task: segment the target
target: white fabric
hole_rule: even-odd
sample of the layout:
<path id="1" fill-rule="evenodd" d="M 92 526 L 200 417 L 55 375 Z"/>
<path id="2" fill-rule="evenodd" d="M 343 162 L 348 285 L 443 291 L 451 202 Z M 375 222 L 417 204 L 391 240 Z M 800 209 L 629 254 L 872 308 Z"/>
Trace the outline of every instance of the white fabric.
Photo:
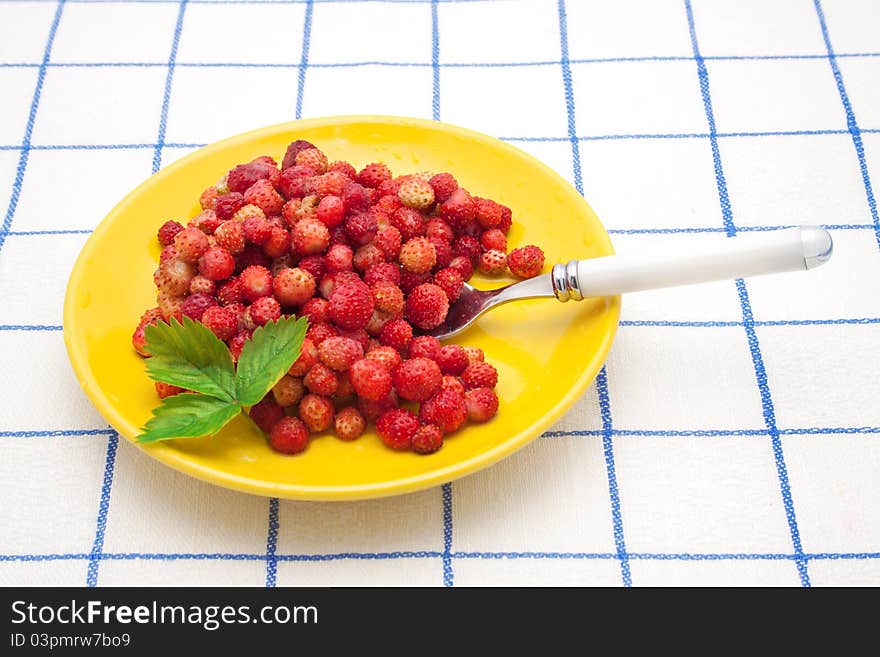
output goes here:
<path id="1" fill-rule="evenodd" d="M 879 5 L 869 0 L 790 1 L 678 0 L 452 0 L 237 2 L 0 1 L 0 368 L 0 584 L 423 585 L 880 585 L 880 262 L 875 195 L 880 191 Z M 337 505 L 271 501 L 205 485 L 160 465 L 113 434 L 79 389 L 68 365 L 60 328 L 62 300 L 69 271 L 89 231 L 123 194 L 150 174 L 159 139 L 162 166 L 207 142 L 298 115 L 380 113 L 439 118 L 509 139 L 581 186 L 620 250 L 663 249 L 672 241 L 716 239 L 728 228 L 752 230 L 804 223 L 831 224 L 837 252 L 830 264 L 810 274 L 789 275 L 635 295 L 625 298 L 623 320 L 603 377 L 547 435 L 492 468 L 440 488 L 396 498 Z M 171 60 L 175 63 L 167 103 L 164 96 Z M 440 86 L 433 81 L 435 35 Z M 701 89 L 699 71 L 705 66 L 709 85 Z"/>

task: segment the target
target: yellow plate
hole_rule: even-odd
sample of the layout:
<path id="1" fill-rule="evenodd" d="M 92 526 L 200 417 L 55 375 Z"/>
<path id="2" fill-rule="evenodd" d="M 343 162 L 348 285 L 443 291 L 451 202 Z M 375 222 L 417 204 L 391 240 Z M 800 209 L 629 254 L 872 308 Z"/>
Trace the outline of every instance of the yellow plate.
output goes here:
<path id="1" fill-rule="evenodd" d="M 133 351 L 129 338 L 143 310 L 156 304 L 152 274 L 159 258 L 156 228 L 169 218 L 185 221 L 198 211 L 198 194 L 233 166 L 266 153 L 280 159 L 290 141 L 301 137 L 317 144 L 331 160 L 344 159 L 359 167 L 376 160 L 387 163 L 395 174 L 428 170 L 450 172 L 473 194 L 498 200 L 513 209 L 514 224 L 509 237 L 511 248 L 533 242 L 545 249 L 547 264 L 613 253 L 610 239 L 593 211 L 567 181 L 536 159 L 499 140 L 455 126 L 408 118 L 356 116 L 305 120 L 260 129 L 204 147 L 155 174 L 123 199 L 99 225 L 81 251 L 68 284 L 64 312 L 64 336 L 72 366 L 85 392 L 105 418 L 123 436 L 132 441 L 158 401 L 141 359 Z M 351 444 L 328 435 L 314 438 L 304 455 L 290 457 L 273 452 L 258 431 L 240 416 L 213 438 L 168 441 L 142 448 L 161 462 L 205 481 L 254 494 L 312 500 L 356 499 L 405 493 L 447 482 L 490 465 L 537 438 L 583 394 L 604 362 L 618 324 L 620 298 L 616 297 L 561 304 L 552 299 L 525 301 L 497 308 L 455 342 L 480 347 L 499 372 L 500 413 L 486 425 L 470 425 L 449 438 L 439 452 L 429 456 L 390 451 L 370 432 Z M 508 281 L 475 279 L 477 287 L 494 287 Z"/>

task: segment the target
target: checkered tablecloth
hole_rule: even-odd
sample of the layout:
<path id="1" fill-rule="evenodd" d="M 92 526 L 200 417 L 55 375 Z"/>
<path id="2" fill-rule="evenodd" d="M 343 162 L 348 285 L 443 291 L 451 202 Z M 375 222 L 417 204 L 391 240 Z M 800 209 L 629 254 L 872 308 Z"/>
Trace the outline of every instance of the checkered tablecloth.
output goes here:
<path id="1" fill-rule="evenodd" d="M 872 0 L 338 0 L 0 1 L 0 584 L 171 584 L 538 585 L 879 585 L 880 567 L 880 227 L 875 191 L 880 175 L 880 4 Z M 280 502 L 214 488 L 159 465 L 113 432 L 80 391 L 67 360 L 59 324 L 69 270 L 90 231 L 119 198 L 154 171 L 207 142 L 296 117 L 379 112 L 433 118 L 488 132 L 531 152 L 568 178 L 595 208 L 620 251 L 646 249 L 804 223 L 823 223 L 832 230 L 837 250 L 831 264 L 812 272 L 630 295 L 607 367 L 575 408 L 545 436 L 488 470 L 436 489 L 384 500 L 337 504 Z"/>

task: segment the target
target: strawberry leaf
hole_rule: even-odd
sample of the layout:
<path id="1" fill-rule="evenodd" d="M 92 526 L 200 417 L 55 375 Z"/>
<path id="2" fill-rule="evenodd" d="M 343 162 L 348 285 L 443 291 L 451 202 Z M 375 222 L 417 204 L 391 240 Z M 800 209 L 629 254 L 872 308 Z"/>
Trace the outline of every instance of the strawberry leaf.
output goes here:
<path id="1" fill-rule="evenodd" d="M 146 360 L 147 373 L 152 379 L 204 394 L 228 402 L 234 401 L 236 391 L 234 369 L 231 355 L 227 347 L 209 328 L 184 316 L 182 324 L 172 317 L 170 324 L 162 322 L 145 327 L 146 349 L 152 356 Z"/>
<path id="2" fill-rule="evenodd" d="M 238 360 L 235 382 L 236 399 L 243 405 L 251 405 L 259 402 L 289 369 L 293 363 L 299 356 L 301 347 L 308 325 L 306 317 L 296 319 L 292 316 L 279 319 L 255 330 L 251 339 L 245 343 Z"/>
<path id="3" fill-rule="evenodd" d="M 165 398 L 162 404 L 153 410 L 153 417 L 146 423 L 137 439 L 138 443 L 149 443 L 174 438 L 198 437 L 217 433 L 224 425 L 241 412 L 241 406 L 234 402 L 221 400 L 202 394 L 182 393 Z"/>

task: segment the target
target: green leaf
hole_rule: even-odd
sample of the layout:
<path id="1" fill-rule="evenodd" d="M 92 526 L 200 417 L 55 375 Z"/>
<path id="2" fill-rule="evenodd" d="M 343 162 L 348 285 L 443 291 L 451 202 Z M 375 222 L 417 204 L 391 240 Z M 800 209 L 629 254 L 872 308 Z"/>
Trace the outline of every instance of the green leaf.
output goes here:
<path id="1" fill-rule="evenodd" d="M 172 438 L 199 437 L 216 433 L 242 410 L 240 405 L 234 402 L 221 400 L 202 394 L 183 393 L 165 398 L 162 404 L 153 410 L 153 417 L 146 423 L 137 439 L 138 443 L 150 443 Z"/>
<path id="2" fill-rule="evenodd" d="M 185 316 L 181 325 L 175 318 L 168 324 L 162 322 L 145 327 L 146 350 L 152 355 L 146 361 L 147 373 L 152 379 L 208 395 L 229 402 L 235 400 L 235 387 L 234 368 L 231 355 L 227 347 L 209 328 Z"/>
<path id="3" fill-rule="evenodd" d="M 299 356 L 301 347 L 308 325 L 307 318 L 294 319 L 292 316 L 279 319 L 255 330 L 251 339 L 246 341 L 239 357 L 235 381 L 236 396 L 241 405 L 251 405 L 260 401 L 288 370 L 293 363 Z"/>

